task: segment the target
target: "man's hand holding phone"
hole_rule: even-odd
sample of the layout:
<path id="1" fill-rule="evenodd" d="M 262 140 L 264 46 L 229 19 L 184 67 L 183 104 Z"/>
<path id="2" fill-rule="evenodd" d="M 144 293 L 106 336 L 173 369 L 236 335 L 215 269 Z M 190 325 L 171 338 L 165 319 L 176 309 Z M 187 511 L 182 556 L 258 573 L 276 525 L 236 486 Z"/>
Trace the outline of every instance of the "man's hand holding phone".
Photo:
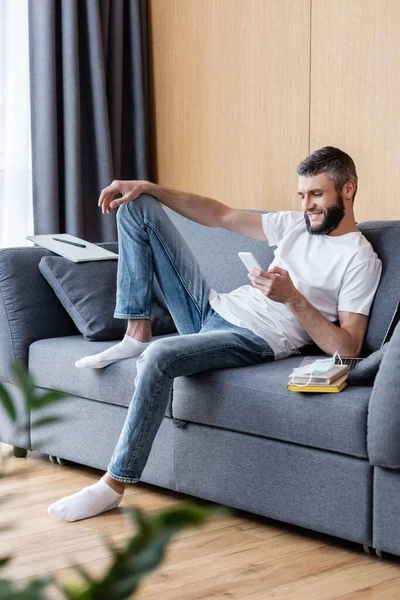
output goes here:
<path id="1" fill-rule="evenodd" d="M 301 294 L 293 284 L 288 271 L 276 266 L 267 272 L 263 271 L 257 260 L 255 258 L 251 252 L 239 252 L 239 257 L 245 265 L 249 272 L 248 277 L 255 288 L 260 290 L 265 296 L 276 302 L 287 304 L 292 302 Z"/>

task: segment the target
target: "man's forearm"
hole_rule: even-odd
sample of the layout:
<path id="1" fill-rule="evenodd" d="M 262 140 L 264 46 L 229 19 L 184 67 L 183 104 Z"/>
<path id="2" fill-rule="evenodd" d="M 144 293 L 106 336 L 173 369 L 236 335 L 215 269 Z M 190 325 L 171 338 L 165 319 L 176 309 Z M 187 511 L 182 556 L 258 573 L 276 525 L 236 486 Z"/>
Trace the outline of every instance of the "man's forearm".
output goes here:
<path id="1" fill-rule="evenodd" d="M 227 206 L 213 199 L 194 194 L 176 190 L 149 182 L 146 186 L 145 192 L 153 196 L 162 203 L 188 219 L 210 227 L 220 227 L 220 218 Z"/>
<path id="2" fill-rule="evenodd" d="M 313 340 L 323 351 L 332 356 L 336 350 L 342 356 L 355 356 L 358 351 L 352 337 L 346 330 L 342 329 L 328 320 L 313 306 L 308 301 L 304 296 L 299 293 L 291 302 L 287 303 L 288 308 L 293 312 L 297 319 Z"/>

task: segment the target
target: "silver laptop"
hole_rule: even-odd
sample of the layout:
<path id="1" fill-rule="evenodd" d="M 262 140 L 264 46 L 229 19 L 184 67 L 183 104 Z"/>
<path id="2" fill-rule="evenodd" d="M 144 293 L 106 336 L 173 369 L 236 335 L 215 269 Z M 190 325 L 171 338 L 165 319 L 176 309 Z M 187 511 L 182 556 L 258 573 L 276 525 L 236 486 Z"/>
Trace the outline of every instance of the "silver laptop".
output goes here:
<path id="1" fill-rule="evenodd" d="M 71 235 L 62 233 L 64 234 L 47 234 L 27 236 L 27 239 L 42 247 L 47 249 L 74 262 L 83 262 L 105 260 L 118 260 L 118 255 L 102 247 Z"/>

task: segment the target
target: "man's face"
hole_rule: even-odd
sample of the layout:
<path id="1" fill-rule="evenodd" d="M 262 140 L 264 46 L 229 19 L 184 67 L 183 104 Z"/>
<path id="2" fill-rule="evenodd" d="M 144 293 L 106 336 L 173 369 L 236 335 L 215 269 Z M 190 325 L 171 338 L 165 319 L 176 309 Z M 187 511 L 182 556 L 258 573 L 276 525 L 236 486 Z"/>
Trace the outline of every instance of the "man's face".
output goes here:
<path id="1" fill-rule="evenodd" d="M 325 173 L 313 176 L 299 176 L 298 183 L 299 189 L 298 193 L 302 200 L 302 207 L 308 232 L 313 235 L 318 235 L 327 234 L 336 229 L 343 218 L 345 214 L 344 205 L 342 195 L 337 193 L 334 183 Z"/>

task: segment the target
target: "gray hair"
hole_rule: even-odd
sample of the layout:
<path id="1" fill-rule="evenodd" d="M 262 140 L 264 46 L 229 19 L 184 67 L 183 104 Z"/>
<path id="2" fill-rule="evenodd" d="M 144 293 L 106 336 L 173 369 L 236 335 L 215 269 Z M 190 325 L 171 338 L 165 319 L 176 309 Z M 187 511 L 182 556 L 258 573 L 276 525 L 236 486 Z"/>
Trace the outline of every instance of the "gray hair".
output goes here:
<path id="1" fill-rule="evenodd" d="M 358 183 L 358 178 L 354 161 L 349 155 L 339 149 L 334 147 L 327 146 L 313 152 L 304 159 L 297 167 L 297 174 L 305 176 L 312 176 L 324 173 L 333 181 L 337 192 L 341 193 L 343 186 L 350 180 L 354 180 L 356 187 L 353 197 L 353 203 L 357 191 Z"/>

